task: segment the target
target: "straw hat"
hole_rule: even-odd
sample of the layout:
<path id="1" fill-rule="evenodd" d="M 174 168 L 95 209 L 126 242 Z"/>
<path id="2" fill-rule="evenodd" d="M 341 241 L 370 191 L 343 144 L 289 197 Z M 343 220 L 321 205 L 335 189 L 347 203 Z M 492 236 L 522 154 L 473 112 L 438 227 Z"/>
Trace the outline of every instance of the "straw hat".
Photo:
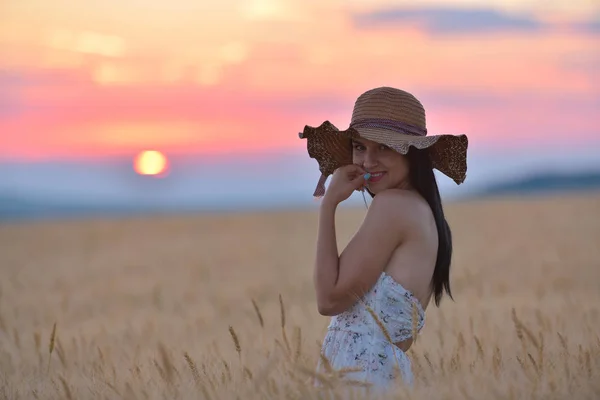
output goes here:
<path id="1" fill-rule="evenodd" d="M 305 126 L 304 131 L 298 134 L 301 139 L 307 139 L 307 148 L 310 158 L 317 159 L 321 176 L 314 193 L 315 198 L 325 194 L 325 180 L 339 167 L 352 163 L 352 138 L 363 138 L 383 144 L 404 155 L 407 154 L 410 146 L 420 149 L 427 149 L 431 158 L 433 167 L 452 179 L 458 184 L 462 183 L 466 176 L 468 139 L 466 135 L 453 135 L 447 134 L 427 136 L 425 111 L 420 101 L 408 92 L 390 87 L 378 87 L 359 95 L 355 103 L 349 128 L 341 131 L 327 120 L 317 127 Z"/>

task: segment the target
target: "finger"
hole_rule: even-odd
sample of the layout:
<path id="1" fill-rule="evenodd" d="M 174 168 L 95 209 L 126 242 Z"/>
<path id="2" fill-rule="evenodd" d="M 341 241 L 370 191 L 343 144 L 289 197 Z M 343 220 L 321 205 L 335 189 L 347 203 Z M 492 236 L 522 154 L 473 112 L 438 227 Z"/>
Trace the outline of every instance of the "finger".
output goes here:
<path id="1" fill-rule="evenodd" d="M 365 185 L 366 181 L 365 176 L 362 174 L 360 174 L 360 175 L 353 179 L 352 182 L 355 186 L 355 187 L 359 188 Z"/>
<path id="2" fill-rule="evenodd" d="M 361 166 L 357 164 L 352 164 L 353 168 L 353 172 L 354 171 L 358 173 L 364 174 L 366 172 L 364 168 Z"/>
<path id="3" fill-rule="evenodd" d="M 363 171 L 362 167 L 356 164 L 348 164 L 344 166 L 340 168 L 340 169 L 349 174 L 352 173 L 358 173 Z"/>
<path id="4" fill-rule="evenodd" d="M 357 165 L 351 165 L 347 170 L 347 176 L 352 180 L 356 178 L 365 174 L 365 170 L 361 167 Z"/>

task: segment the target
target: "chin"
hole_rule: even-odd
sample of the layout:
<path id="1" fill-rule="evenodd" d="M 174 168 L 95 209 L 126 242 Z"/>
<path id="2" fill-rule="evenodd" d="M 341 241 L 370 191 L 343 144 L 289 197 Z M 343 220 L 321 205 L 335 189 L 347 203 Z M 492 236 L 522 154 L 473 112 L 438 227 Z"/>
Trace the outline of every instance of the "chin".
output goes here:
<path id="1" fill-rule="evenodd" d="M 379 183 L 375 184 L 368 187 L 369 191 L 374 195 L 378 193 L 380 193 L 386 190 L 398 188 L 398 186 L 392 185 L 387 185 Z"/>
<path id="2" fill-rule="evenodd" d="M 368 187 L 369 191 L 374 195 L 383 191 L 387 189 L 387 187 L 382 187 L 377 185 L 373 185 L 373 186 Z M 374 186 L 376 187 L 373 187 Z"/>

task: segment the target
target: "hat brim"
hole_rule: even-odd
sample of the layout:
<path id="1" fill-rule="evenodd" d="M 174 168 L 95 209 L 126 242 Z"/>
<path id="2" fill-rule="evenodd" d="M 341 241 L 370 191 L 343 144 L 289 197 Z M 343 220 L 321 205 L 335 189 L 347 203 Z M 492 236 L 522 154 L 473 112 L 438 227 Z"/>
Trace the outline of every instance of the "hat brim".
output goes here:
<path id="1" fill-rule="evenodd" d="M 302 139 L 307 139 L 307 149 L 310 157 L 316 159 L 319 165 L 319 169 L 322 175 L 314 195 L 318 197 L 324 195 L 324 181 L 338 168 L 352 163 L 352 138 L 362 138 L 386 145 L 401 154 L 406 155 L 411 146 L 420 149 L 428 149 L 433 167 L 452 179 L 457 184 L 461 184 L 466 179 L 468 138 L 463 134 L 459 135 L 443 134 L 439 135 L 417 136 L 400 133 L 379 128 L 349 128 L 341 131 L 327 120 L 317 127 L 305 126 L 304 130 L 298 135 Z"/>

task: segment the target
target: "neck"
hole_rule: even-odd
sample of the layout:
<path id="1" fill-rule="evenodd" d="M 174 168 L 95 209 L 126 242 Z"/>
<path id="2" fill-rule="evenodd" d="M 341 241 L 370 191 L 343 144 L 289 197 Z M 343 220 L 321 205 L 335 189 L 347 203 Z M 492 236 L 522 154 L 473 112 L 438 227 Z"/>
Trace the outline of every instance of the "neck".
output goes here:
<path id="1" fill-rule="evenodd" d="M 413 191 L 414 189 L 414 188 L 408 180 L 401 182 L 398 186 L 397 184 L 396 188 L 404 190 L 409 190 Z"/>

